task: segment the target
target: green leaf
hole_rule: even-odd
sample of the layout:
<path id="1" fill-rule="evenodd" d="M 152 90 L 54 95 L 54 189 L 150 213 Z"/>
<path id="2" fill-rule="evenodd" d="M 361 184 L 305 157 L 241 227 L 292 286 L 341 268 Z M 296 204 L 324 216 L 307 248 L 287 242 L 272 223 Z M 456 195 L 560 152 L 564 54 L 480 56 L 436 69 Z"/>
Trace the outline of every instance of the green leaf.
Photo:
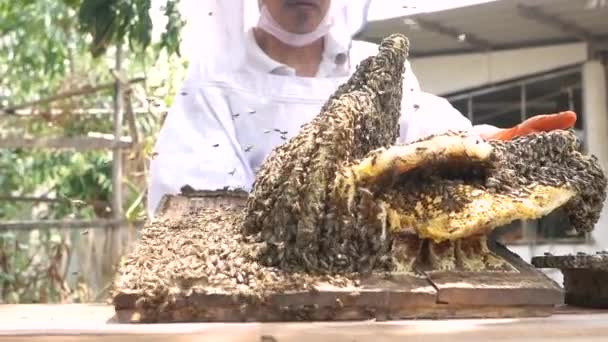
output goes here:
<path id="1" fill-rule="evenodd" d="M 5 272 L 0 272 L 0 281 L 12 283 L 15 282 L 15 278 L 13 274 L 3 273 Z"/>
<path id="2" fill-rule="evenodd" d="M 0 233 L 0 241 L 3 241 L 8 243 L 12 243 L 15 241 L 16 237 L 15 233 L 9 231 L 5 231 L 5 232 Z"/>

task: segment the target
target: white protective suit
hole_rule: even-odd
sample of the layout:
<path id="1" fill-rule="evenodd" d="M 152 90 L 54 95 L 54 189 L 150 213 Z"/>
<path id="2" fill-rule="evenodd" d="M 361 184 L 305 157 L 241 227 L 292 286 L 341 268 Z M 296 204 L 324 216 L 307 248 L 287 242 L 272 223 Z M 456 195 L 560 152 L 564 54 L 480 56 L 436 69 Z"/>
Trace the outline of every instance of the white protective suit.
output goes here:
<path id="1" fill-rule="evenodd" d="M 213 15 L 205 20 L 214 20 L 212 26 L 216 33 L 206 33 L 204 45 L 209 47 L 190 67 L 182 89 L 176 97 L 160 133 L 155 149 L 155 157 L 152 161 L 148 201 L 148 215 L 152 216 L 163 195 L 179 193 L 181 187 L 187 184 L 196 189 L 243 188 L 249 192 L 257 169 L 273 149 L 298 133 L 300 126 L 312 120 L 329 97 L 352 73 L 359 61 L 353 58 L 366 58 L 375 52 L 361 53 L 357 42 L 352 42 L 352 36 L 363 28 L 370 0 L 333 0 L 330 11 L 335 23 L 326 39 L 326 48 L 318 75 L 314 78 L 297 77 L 289 67 L 282 66 L 263 54 L 252 37 L 251 30 L 256 21 L 257 0 L 216 0 Z M 404 81 L 400 141 L 407 142 L 432 134 L 453 130 L 467 130 L 472 128 L 470 121 L 454 108 L 444 99 L 422 92 L 414 75 L 408 66 Z M 341 66 L 335 63 L 341 53 L 349 57 Z M 250 13 L 240 20 L 238 13 Z"/>

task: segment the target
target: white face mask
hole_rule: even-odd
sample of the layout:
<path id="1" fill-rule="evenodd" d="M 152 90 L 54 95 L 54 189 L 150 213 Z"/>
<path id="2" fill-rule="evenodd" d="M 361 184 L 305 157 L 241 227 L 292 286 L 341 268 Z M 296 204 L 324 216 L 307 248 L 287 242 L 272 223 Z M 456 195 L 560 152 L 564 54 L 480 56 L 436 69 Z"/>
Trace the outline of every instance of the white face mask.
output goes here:
<path id="1" fill-rule="evenodd" d="M 327 35 L 333 25 L 333 19 L 329 14 L 329 10 L 325 17 L 313 32 L 302 34 L 292 33 L 285 30 L 275 21 L 265 5 L 264 4 L 260 10 L 260 15 L 257 27 L 267 32 L 285 44 L 297 47 L 308 45 Z"/>

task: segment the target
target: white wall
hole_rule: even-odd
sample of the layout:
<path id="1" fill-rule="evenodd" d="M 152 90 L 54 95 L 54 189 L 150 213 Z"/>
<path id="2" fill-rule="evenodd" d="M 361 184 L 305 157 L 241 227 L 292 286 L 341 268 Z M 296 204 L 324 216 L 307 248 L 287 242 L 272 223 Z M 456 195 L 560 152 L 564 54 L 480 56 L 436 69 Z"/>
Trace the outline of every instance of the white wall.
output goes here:
<path id="1" fill-rule="evenodd" d="M 412 67 L 420 82 L 422 89 L 430 93 L 440 95 L 496 83 L 537 73 L 543 72 L 570 65 L 584 62 L 588 58 L 587 43 L 573 43 L 541 47 L 485 53 L 462 54 L 412 59 Z"/>

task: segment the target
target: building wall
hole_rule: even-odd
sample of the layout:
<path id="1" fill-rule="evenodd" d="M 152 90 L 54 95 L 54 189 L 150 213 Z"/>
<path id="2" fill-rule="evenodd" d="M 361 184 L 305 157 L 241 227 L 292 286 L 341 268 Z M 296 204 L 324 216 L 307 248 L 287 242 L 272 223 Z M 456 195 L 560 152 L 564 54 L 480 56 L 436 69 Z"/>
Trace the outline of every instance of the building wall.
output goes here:
<path id="1" fill-rule="evenodd" d="M 479 53 L 441 56 L 415 59 L 411 60 L 413 71 L 417 76 L 423 90 L 434 94 L 441 95 L 479 87 L 556 69 L 562 67 L 581 63 L 587 60 L 588 55 L 587 43 L 573 43 L 541 47 L 502 51 L 487 53 Z"/>

